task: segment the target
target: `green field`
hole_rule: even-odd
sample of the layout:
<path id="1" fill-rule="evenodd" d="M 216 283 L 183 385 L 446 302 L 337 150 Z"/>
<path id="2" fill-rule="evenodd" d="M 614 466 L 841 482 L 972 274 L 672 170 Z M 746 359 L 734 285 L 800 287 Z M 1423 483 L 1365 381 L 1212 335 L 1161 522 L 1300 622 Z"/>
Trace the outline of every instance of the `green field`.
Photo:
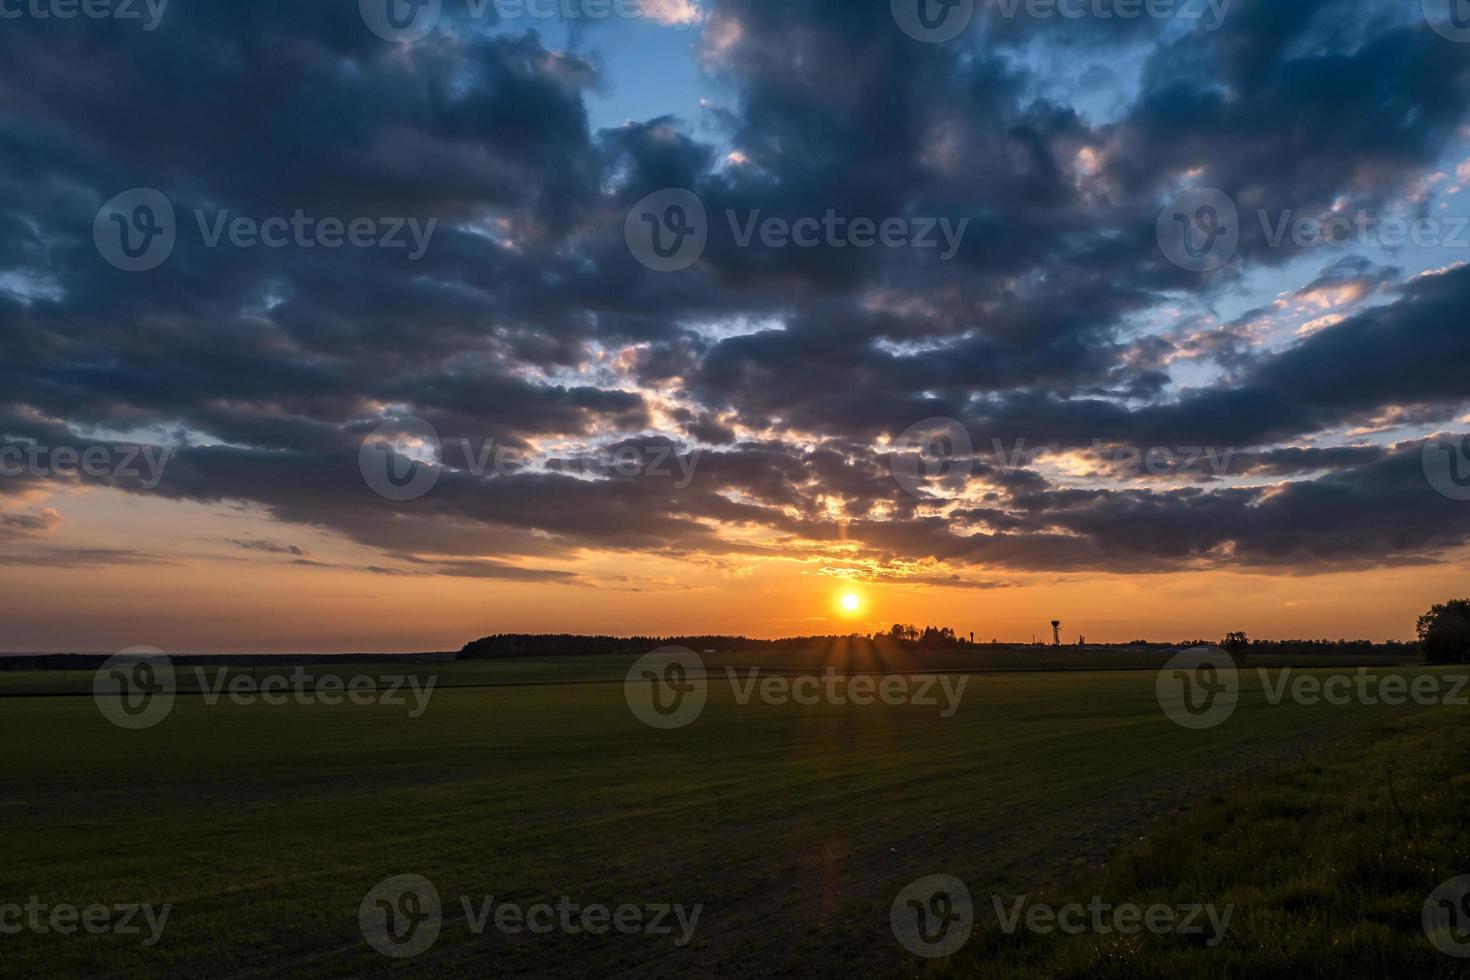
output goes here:
<path id="1" fill-rule="evenodd" d="M 181 694 L 164 723 L 138 732 L 113 727 L 86 694 L 91 678 L 73 671 L 62 697 L 59 675 L 0 673 L 0 698 L 0 823 L 8 846 L 0 871 L 0 902 L 172 904 L 162 941 L 145 949 L 136 937 L 22 933 L 0 936 L 0 972 L 7 976 L 376 976 L 839 975 L 952 971 L 985 975 L 989 956 L 1024 975 L 1082 975 L 1062 943 L 997 944 L 984 927 L 954 961 L 935 967 L 906 954 L 889 929 L 889 903 L 914 878 L 940 872 L 961 876 L 977 895 L 1018 895 L 1086 883 L 1181 823 L 1177 810 L 1243 786 L 1262 793 L 1296 764 L 1366 757 L 1407 725 L 1437 726 L 1430 739 L 1466 746 L 1465 709 L 1268 704 L 1253 673 L 1246 673 L 1241 705 L 1227 723 L 1208 731 L 1185 731 L 1159 711 L 1153 671 L 970 674 L 958 711 L 947 719 L 927 705 L 742 704 L 717 672 L 704 712 L 688 728 L 658 732 L 632 717 L 620 683 L 631 658 L 568 658 L 547 661 L 414 666 L 440 679 L 427 712 L 414 719 L 403 706 L 237 704 Z M 670 936 L 471 933 L 459 896 L 528 905 L 565 896 L 577 904 L 703 906 L 691 943 L 680 948 Z M 445 906 L 439 941 L 413 961 L 391 961 L 368 946 L 358 928 L 358 904 L 381 879 L 410 872 L 432 880 Z M 1445 879 L 1468 856 L 1424 844 Z M 1459 966 L 1410 933 L 1422 964 Z M 1244 875 L 1260 842 L 1244 840 L 1233 860 Z M 1242 955 L 1233 935 L 1200 962 Z M 1378 762 L 1363 765 L 1363 786 L 1382 785 Z M 764 663 L 754 656 L 713 659 L 712 665 Z M 1462 815 L 1470 793 L 1462 777 L 1454 787 Z M 1357 783 L 1323 785 L 1343 796 Z M 1199 887 L 1222 888 L 1218 870 Z"/>
<path id="2" fill-rule="evenodd" d="M 1110 978 L 1361 977 L 1457 978 L 1470 971 L 1470 959 L 1447 955 L 1428 942 L 1422 918 L 1426 895 L 1470 869 L 1470 841 L 1465 834 L 1466 803 L 1470 798 L 1470 715 L 1461 709 L 1435 707 L 1374 729 L 1371 741 L 1357 739 L 1269 779 L 1215 797 L 1155 829 L 1146 839 L 1113 856 L 1107 866 L 1034 898 L 1056 905 L 1107 895 L 1141 905 L 1177 906 L 1206 899 L 1235 909 L 1226 941 L 1213 950 L 1177 937 L 1006 935 L 991 919 L 953 964 L 958 975 L 1000 979 L 1066 976 Z M 1470 944 L 1463 917 L 1449 938 Z"/>
<path id="3" fill-rule="evenodd" d="M 739 652 L 705 656 L 707 667 L 718 675 L 727 667 L 739 670 L 757 668 L 769 672 L 820 672 L 829 667 L 844 672 L 964 671 L 968 672 L 1153 670 L 1163 666 L 1176 651 L 1166 648 L 1074 652 L 1031 647 L 971 647 L 952 650 L 879 649 L 867 645 L 817 651 Z M 369 662 L 316 665 L 301 668 L 309 677 L 358 673 L 378 675 L 411 674 L 422 679 L 434 677 L 439 687 L 622 681 L 636 655 L 538 657 L 525 659 L 424 662 L 407 659 L 400 663 Z M 91 670 L 0 670 L 0 694 L 90 694 L 92 678 Z M 254 676 L 257 680 L 290 673 L 294 668 L 272 667 L 269 656 L 260 656 L 258 666 L 180 666 L 176 672 L 180 691 L 197 691 L 202 687 L 198 669 L 204 670 L 204 684 L 216 684 L 220 671 L 229 676 Z M 1298 667 L 1319 665 L 1412 666 L 1408 659 L 1379 654 L 1363 656 L 1275 655 L 1261 659 L 1261 665 Z"/>

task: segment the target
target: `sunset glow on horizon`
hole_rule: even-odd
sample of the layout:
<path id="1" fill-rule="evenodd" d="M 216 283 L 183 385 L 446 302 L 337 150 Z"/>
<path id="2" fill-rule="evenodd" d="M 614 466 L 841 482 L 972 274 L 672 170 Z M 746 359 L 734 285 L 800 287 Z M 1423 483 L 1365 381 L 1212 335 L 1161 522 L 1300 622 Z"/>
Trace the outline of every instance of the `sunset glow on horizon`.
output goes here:
<path id="1" fill-rule="evenodd" d="M 1428 597 L 1454 594 L 1464 579 L 1455 566 L 1394 568 L 1286 578 L 1247 571 L 1174 572 L 1142 576 L 998 572 L 994 584 L 978 589 L 871 577 L 833 588 L 825 562 L 773 554 L 728 564 L 690 563 L 673 558 L 581 551 L 579 581 L 563 584 L 428 574 L 371 570 L 380 559 L 376 552 L 322 530 L 284 527 L 247 509 L 162 501 L 95 489 L 52 494 L 46 504 L 69 517 L 51 538 L 60 553 L 98 552 L 93 562 L 0 566 L 0 612 L 7 624 L 3 643 L 6 650 L 105 650 L 143 643 L 176 652 L 344 652 L 454 650 L 475 637 L 498 632 L 571 632 L 658 635 L 725 633 L 770 638 L 828 633 L 886 632 L 893 622 L 948 626 L 983 641 L 1027 642 L 1048 632 L 1052 617 L 1095 642 L 1181 641 L 1243 629 L 1260 638 L 1355 637 L 1408 640 Z M 120 569 L 105 566 L 123 553 L 148 556 Z"/>

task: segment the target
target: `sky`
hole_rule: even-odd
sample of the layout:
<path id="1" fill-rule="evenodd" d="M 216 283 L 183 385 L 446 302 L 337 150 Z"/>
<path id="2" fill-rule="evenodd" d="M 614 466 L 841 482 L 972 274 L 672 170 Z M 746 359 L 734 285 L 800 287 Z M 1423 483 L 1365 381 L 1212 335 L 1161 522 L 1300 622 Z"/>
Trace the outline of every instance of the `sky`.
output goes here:
<path id="1" fill-rule="evenodd" d="M 494 632 L 735 633 L 764 637 L 884 630 L 893 622 L 946 625 L 978 639 L 1031 640 L 1061 618 L 1064 638 L 1109 642 L 1251 636 L 1407 639 L 1429 605 L 1463 594 L 1470 538 L 1470 32 L 1446 0 L 1174 0 L 472 0 L 151 0 L 0 2 L 0 650 L 441 651 Z"/>

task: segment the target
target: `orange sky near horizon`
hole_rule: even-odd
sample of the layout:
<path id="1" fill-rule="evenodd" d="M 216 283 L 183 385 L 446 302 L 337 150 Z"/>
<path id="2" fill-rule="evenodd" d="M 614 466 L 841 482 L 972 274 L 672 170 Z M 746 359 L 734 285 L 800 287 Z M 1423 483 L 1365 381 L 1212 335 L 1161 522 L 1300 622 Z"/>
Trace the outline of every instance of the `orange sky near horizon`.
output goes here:
<path id="1" fill-rule="evenodd" d="M 1412 639 L 1416 617 L 1433 603 L 1464 593 L 1465 555 L 1450 563 L 1308 575 L 1199 571 L 1161 574 L 1017 573 L 998 569 L 987 576 L 1005 586 L 981 589 L 844 579 L 827 563 L 776 556 L 702 561 L 626 552 L 588 552 L 571 564 L 589 585 L 460 578 L 435 574 L 381 574 L 361 569 L 388 564 L 380 553 L 322 530 L 279 523 L 250 508 L 162 501 L 95 490 L 55 495 L 47 502 L 66 518 L 48 541 L 56 551 L 107 549 L 145 556 L 134 563 L 58 567 L 0 564 L 0 614 L 6 623 L 0 648 L 7 652 L 67 650 L 110 651 L 143 644 L 172 652 L 402 652 L 457 649 L 470 639 L 496 632 L 567 632 L 630 635 L 741 634 L 759 638 L 884 630 L 894 622 L 950 627 L 981 640 L 1024 641 L 1047 636 L 1051 618 L 1061 618 L 1068 643 L 1081 634 L 1096 642 L 1213 638 L 1239 628 L 1258 638 Z M 305 557 L 242 550 L 233 540 L 290 541 Z M 851 589 L 864 600 L 856 615 L 843 613 L 839 597 Z"/>

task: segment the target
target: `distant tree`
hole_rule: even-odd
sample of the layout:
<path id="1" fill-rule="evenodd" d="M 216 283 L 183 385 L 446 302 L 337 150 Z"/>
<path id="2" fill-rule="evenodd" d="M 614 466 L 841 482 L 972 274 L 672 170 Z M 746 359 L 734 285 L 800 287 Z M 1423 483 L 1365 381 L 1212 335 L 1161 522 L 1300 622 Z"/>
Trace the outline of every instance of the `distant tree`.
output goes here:
<path id="1" fill-rule="evenodd" d="M 1244 664 L 1251 643 L 1246 633 L 1242 631 L 1233 631 L 1227 633 L 1221 644 L 1222 648 L 1226 650 L 1238 664 Z"/>
<path id="2" fill-rule="evenodd" d="M 1470 662 L 1470 599 L 1457 599 L 1434 606 L 1418 619 L 1417 632 L 1425 658 L 1428 662 L 1453 663 Z"/>
<path id="3" fill-rule="evenodd" d="M 924 649 L 947 649 L 965 645 L 967 641 L 950 626 L 925 626 L 922 630 L 913 624 L 893 624 L 888 631 L 874 636 L 894 642 L 914 644 Z"/>

